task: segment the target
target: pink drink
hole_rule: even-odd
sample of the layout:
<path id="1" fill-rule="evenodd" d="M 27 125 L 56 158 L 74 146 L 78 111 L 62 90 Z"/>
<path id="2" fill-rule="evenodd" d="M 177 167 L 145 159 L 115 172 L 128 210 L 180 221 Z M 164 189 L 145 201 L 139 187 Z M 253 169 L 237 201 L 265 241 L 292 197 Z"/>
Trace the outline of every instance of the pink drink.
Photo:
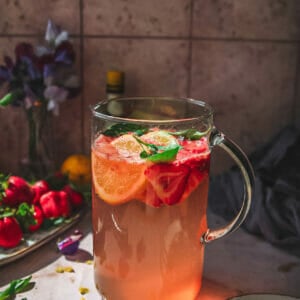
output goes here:
<path id="1" fill-rule="evenodd" d="M 205 137 L 198 141 L 188 141 L 176 140 L 182 146 L 177 155 L 175 161 L 164 163 L 147 163 L 145 172 L 145 183 L 137 193 L 122 203 L 110 203 L 101 199 L 96 192 L 99 185 L 94 171 L 93 202 L 94 258 L 95 282 L 100 294 L 110 300 L 165 300 L 191 300 L 196 298 L 201 286 L 204 250 L 199 238 L 207 231 L 206 213 L 208 189 L 209 150 Z M 93 155 L 93 169 L 97 163 L 97 159 L 106 164 L 111 160 L 112 167 L 118 158 L 120 163 L 144 164 L 144 161 L 132 156 L 120 157 L 113 150 L 107 155 L 111 140 L 98 143 L 97 139 L 92 147 Z M 164 191 L 167 196 L 161 195 Z"/>

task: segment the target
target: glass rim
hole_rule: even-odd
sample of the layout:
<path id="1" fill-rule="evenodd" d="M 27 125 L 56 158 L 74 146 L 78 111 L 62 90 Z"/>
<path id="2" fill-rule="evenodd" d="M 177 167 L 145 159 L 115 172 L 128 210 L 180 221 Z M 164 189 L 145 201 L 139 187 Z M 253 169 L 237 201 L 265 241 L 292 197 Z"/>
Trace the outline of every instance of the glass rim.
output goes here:
<path id="1" fill-rule="evenodd" d="M 170 97 L 152 96 L 154 97 L 147 96 L 142 97 L 121 97 L 115 98 L 111 100 L 107 100 L 102 101 L 90 106 L 91 111 L 94 117 L 100 118 L 108 121 L 112 121 L 120 123 L 124 122 L 129 123 L 159 124 L 167 124 L 171 122 L 176 124 L 183 123 L 193 122 L 205 119 L 210 120 L 213 116 L 214 112 L 212 107 L 206 102 L 201 100 L 197 100 L 192 98 L 176 97 Z M 179 102 L 182 101 L 199 107 L 203 107 L 205 109 L 201 115 L 192 117 L 180 118 L 172 118 L 164 120 L 156 119 L 151 120 L 147 119 L 140 119 L 128 117 L 113 116 L 99 111 L 98 112 L 99 108 L 103 107 L 107 104 L 112 101 L 118 101 L 149 100 L 154 100 L 152 99 L 159 100 L 174 100 Z"/>

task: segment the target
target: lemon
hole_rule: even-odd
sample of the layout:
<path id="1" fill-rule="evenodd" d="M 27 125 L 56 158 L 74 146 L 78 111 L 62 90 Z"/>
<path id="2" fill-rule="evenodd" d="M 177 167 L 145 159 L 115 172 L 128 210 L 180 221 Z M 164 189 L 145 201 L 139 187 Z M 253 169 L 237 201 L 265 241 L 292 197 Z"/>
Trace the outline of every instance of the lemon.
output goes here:
<path id="1" fill-rule="evenodd" d="M 64 161 L 61 166 L 61 172 L 66 175 L 67 175 L 70 181 L 76 184 L 82 185 L 91 183 L 91 164 L 90 157 L 83 154 L 74 154 L 69 156 L 68 156 Z"/>

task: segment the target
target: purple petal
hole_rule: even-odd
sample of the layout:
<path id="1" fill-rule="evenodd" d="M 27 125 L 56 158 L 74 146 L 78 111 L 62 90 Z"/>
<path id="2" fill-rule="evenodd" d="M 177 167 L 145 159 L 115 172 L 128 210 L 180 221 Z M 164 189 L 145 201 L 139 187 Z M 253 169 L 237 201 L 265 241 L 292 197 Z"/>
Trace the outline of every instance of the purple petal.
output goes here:
<path id="1" fill-rule="evenodd" d="M 55 45 L 56 47 L 60 45 L 63 42 L 68 40 L 68 33 L 67 31 L 63 31 L 59 33 L 55 40 Z"/>
<path id="2" fill-rule="evenodd" d="M 0 66 L 0 81 L 5 81 L 9 80 L 10 76 L 10 74 L 7 68 L 3 66 Z"/>
<path id="3" fill-rule="evenodd" d="M 72 64 L 72 62 L 73 62 L 71 57 L 69 56 L 67 51 L 61 51 L 63 52 L 58 52 L 55 57 L 55 62 L 59 63 Z"/>
<path id="4" fill-rule="evenodd" d="M 60 32 L 59 28 L 51 21 L 53 20 L 48 20 L 47 27 L 45 35 L 45 40 L 49 42 L 55 41 L 55 40 L 57 36 Z"/>
<path id="5" fill-rule="evenodd" d="M 53 76 L 55 67 L 54 66 L 53 64 L 47 64 L 45 65 L 44 66 L 43 74 L 44 78 L 45 78 Z"/>
<path id="6" fill-rule="evenodd" d="M 75 230 L 73 234 L 67 237 L 61 241 L 57 243 L 58 249 L 65 255 L 71 255 L 75 253 L 78 250 L 79 244 L 80 241 L 83 236 L 81 232 L 77 230 Z"/>
<path id="7" fill-rule="evenodd" d="M 40 73 L 39 72 L 35 67 L 32 60 L 28 57 L 24 57 L 26 56 L 22 57 L 21 56 L 21 61 L 25 63 L 27 67 L 27 71 L 29 76 L 30 76 L 31 79 L 36 79 L 40 77 Z"/>
<path id="8" fill-rule="evenodd" d="M 67 99 L 68 95 L 68 91 L 63 88 L 56 86 L 49 86 L 45 89 L 44 94 L 45 98 L 52 100 L 56 102 L 62 102 Z"/>

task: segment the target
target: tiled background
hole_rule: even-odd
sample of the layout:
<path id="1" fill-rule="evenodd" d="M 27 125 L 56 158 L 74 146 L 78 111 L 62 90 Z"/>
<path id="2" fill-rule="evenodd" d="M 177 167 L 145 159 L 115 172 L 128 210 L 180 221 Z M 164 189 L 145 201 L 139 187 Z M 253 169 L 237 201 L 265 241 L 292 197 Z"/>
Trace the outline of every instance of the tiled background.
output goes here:
<path id="1" fill-rule="evenodd" d="M 54 123 L 55 144 L 58 164 L 69 154 L 78 152 L 89 153 L 89 122 L 90 116 L 88 106 L 97 102 L 105 97 L 105 74 L 108 69 L 115 68 L 123 70 L 126 74 L 126 95 L 130 96 L 155 95 L 192 97 L 208 101 L 215 109 L 217 126 L 237 142 L 248 154 L 267 141 L 286 125 L 295 124 L 300 125 L 299 85 L 300 49 L 300 0 L 174 0 L 170 1 L 122 0 L 0 0 L 0 57 L 11 52 L 18 41 L 28 41 L 36 44 L 42 40 L 48 17 L 70 32 L 77 54 L 77 66 L 83 86 L 81 95 L 61 105 L 61 113 Z M 18 163 L 26 154 L 27 129 L 22 112 L 17 109 L 7 108 L 0 111 L 0 172 L 18 173 Z M 216 170 L 222 170 L 230 163 L 219 153 L 216 158 Z"/>

